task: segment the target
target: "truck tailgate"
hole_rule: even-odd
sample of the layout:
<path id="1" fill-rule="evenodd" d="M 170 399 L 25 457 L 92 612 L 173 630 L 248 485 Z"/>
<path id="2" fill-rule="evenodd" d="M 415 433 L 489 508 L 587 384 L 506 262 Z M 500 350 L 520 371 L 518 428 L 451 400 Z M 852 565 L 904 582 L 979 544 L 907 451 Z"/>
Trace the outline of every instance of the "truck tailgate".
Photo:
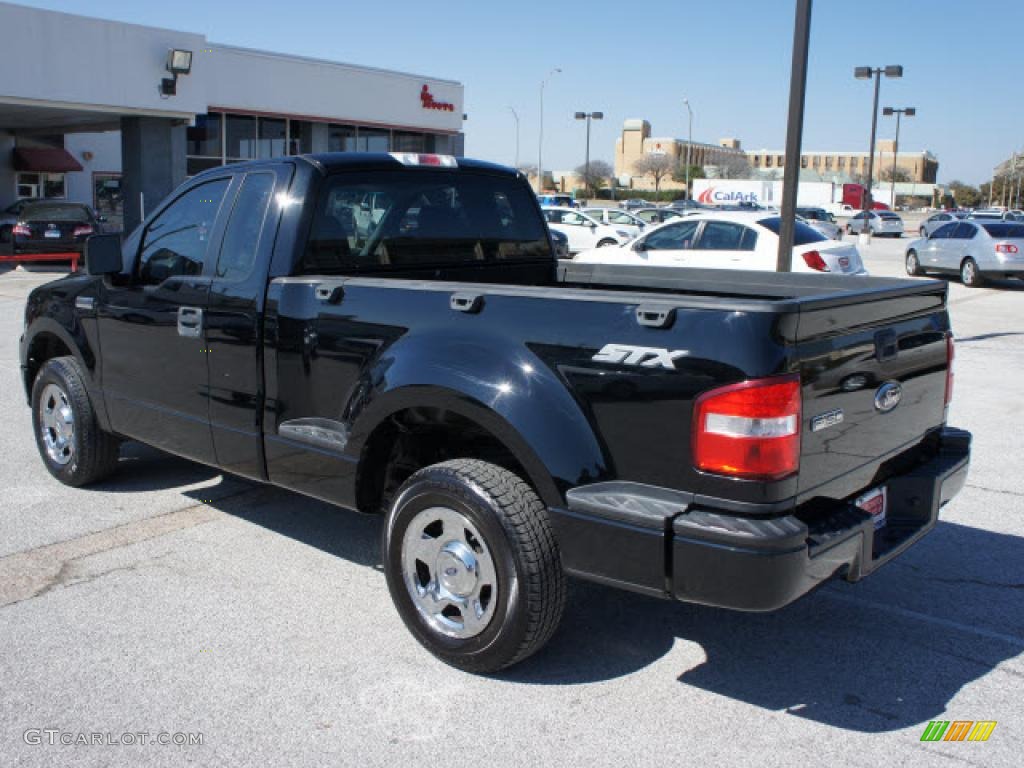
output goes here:
<path id="1" fill-rule="evenodd" d="M 838 499 L 885 480 L 889 461 L 921 441 L 944 422 L 949 326 L 943 284 L 934 284 L 933 291 L 842 306 L 805 307 L 800 313 L 797 332 L 797 355 L 803 390 L 803 422 L 798 503 L 820 495 Z"/>

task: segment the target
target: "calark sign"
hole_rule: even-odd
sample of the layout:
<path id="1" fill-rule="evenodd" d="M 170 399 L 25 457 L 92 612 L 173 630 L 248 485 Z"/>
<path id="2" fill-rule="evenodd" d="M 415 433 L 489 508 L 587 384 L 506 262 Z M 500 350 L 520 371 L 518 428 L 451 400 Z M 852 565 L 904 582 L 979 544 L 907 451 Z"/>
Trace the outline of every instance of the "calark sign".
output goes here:
<path id="1" fill-rule="evenodd" d="M 748 203 L 763 205 L 770 205 L 777 196 L 774 182 L 769 181 L 751 180 L 699 179 L 693 182 L 693 195 L 702 204 L 715 206 Z"/>
<path id="2" fill-rule="evenodd" d="M 724 190 L 714 187 L 710 187 L 699 194 L 697 199 L 701 204 L 714 205 L 733 204 L 741 202 L 760 203 L 759 197 L 756 192 L 745 192 L 737 190 Z"/>
<path id="3" fill-rule="evenodd" d="M 427 84 L 423 84 L 420 94 L 422 108 L 431 110 L 435 110 L 451 112 L 455 112 L 455 106 L 453 103 L 436 101 Z"/>

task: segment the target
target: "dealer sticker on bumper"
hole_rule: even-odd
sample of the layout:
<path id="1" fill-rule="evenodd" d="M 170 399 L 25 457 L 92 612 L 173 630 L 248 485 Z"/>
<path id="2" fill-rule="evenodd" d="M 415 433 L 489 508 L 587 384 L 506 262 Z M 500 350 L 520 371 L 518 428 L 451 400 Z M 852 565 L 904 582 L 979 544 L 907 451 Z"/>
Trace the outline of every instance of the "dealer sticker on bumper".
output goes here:
<path id="1" fill-rule="evenodd" d="M 874 526 L 876 530 L 884 526 L 886 518 L 887 504 L 887 497 L 886 488 L 884 486 L 870 490 L 855 500 L 854 505 L 871 515 L 873 519 Z"/>

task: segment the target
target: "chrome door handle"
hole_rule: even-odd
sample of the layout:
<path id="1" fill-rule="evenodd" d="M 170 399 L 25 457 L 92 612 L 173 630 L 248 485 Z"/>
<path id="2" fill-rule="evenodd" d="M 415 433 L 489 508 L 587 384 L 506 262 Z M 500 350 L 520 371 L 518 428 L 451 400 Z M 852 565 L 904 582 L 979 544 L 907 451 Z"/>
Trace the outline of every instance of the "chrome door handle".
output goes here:
<path id="1" fill-rule="evenodd" d="M 183 306 L 178 308 L 177 319 L 177 328 L 179 336 L 190 338 L 197 338 L 201 336 L 203 325 L 203 310 L 200 308 Z"/>

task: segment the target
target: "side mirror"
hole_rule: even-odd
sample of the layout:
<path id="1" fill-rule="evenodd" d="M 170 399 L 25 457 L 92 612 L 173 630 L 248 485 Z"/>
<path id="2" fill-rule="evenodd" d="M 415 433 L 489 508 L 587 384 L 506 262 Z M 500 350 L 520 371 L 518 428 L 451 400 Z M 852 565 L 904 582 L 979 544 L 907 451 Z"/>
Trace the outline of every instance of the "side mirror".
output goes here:
<path id="1" fill-rule="evenodd" d="M 632 244 L 632 249 L 637 252 L 643 252 L 647 250 L 646 242 L 642 239 L 638 239 Z"/>
<path id="2" fill-rule="evenodd" d="M 93 235 L 87 239 L 84 248 L 84 258 L 87 274 L 94 276 L 116 274 L 122 272 L 122 258 L 121 239 L 120 235 Z"/>

